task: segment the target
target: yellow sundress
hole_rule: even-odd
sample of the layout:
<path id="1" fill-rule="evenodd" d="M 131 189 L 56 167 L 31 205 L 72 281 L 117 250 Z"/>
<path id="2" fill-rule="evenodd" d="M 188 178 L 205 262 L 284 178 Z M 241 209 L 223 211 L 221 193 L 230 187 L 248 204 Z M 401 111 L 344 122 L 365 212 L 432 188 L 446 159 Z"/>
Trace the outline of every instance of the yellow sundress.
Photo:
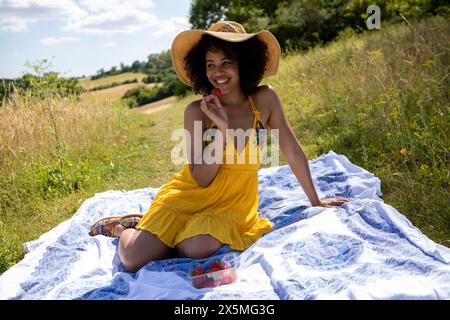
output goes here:
<path id="1" fill-rule="evenodd" d="M 250 95 L 249 100 L 253 113 L 253 121 L 252 130 L 244 149 L 238 154 L 233 139 L 228 135 L 222 163 L 212 182 L 206 187 L 199 187 L 190 171 L 189 164 L 185 164 L 182 170 L 171 178 L 159 191 L 151 203 L 150 207 L 136 227 L 138 229 L 147 231 L 155 235 L 169 247 L 174 247 L 183 240 L 201 234 L 209 234 L 232 249 L 243 250 L 250 246 L 265 233 L 272 230 L 270 220 L 259 217 L 258 206 L 258 171 L 261 165 L 260 149 L 259 129 L 264 129 L 263 121 Z M 209 128 L 218 128 L 212 124 Z"/>

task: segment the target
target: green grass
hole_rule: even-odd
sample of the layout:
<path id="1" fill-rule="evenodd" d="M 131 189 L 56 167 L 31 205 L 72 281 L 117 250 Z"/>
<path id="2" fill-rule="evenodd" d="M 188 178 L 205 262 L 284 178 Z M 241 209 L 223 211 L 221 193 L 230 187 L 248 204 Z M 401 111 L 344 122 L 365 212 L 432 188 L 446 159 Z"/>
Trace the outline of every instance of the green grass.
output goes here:
<path id="1" fill-rule="evenodd" d="M 346 34 L 338 41 L 322 48 L 316 48 L 305 54 L 293 54 L 282 58 L 279 74 L 263 81 L 272 85 L 280 96 L 297 137 L 311 159 L 331 150 L 345 155 L 354 163 L 376 174 L 382 181 L 383 200 L 411 219 L 412 223 L 433 240 L 446 246 L 450 244 L 449 180 L 450 141 L 449 122 L 449 22 L 437 17 L 413 24 L 412 28 L 405 25 L 388 27 L 362 35 Z M 5 125 L 0 127 L 0 273 L 21 260 L 24 253 L 21 244 L 36 238 L 72 216 L 83 202 L 98 192 L 109 190 L 129 190 L 148 187 L 159 187 L 182 167 L 171 163 L 170 152 L 177 141 L 170 141 L 172 130 L 183 127 L 183 109 L 194 97 L 189 95 L 170 109 L 148 115 L 103 100 L 75 101 L 52 101 L 52 109 L 57 129 L 56 135 L 50 120 L 48 108 L 43 104 L 21 98 L 0 109 L 0 116 Z M 283 156 L 280 164 L 286 164 Z"/>

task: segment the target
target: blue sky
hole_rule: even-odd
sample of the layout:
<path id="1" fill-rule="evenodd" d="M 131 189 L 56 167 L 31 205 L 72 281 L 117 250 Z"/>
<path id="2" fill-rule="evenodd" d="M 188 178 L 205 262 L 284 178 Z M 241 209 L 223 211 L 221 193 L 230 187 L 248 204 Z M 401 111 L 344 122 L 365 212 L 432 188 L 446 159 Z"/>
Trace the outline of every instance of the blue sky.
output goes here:
<path id="1" fill-rule="evenodd" d="M 101 68 L 109 69 L 112 65 L 118 66 L 122 62 L 129 65 L 135 60 L 145 60 L 150 53 L 156 53 L 169 48 L 172 40 L 177 33 L 190 27 L 188 19 L 191 0 L 0 0 L 0 78 L 20 77 L 26 71 L 30 71 L 25 66 L 26 61 L 33 62 L 43 59 L 52 60 L 52 70 L 67 76 L 93 75 Z"/>

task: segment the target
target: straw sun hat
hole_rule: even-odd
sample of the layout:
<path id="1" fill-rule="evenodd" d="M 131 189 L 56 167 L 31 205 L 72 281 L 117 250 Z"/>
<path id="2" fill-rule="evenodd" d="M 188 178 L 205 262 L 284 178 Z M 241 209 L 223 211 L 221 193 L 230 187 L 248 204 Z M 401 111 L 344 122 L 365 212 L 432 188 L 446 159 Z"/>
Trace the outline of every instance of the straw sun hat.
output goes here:
<path id="1" fill-rule="evenodd" d="M 241 24 L 231 21 L 222 21 L 214 24 L 207 30 L 187 30 L 178 34 L 173 41 L 171 48 L 172 63 L 179 78 L 187 85 L 192 86 L 192 83 L 187 74 L 185 67 L 185 63 L 184 59 L 187 54 L 200 40 L 204 33 L 220 39 L 231 42 L 242 42 L 256 36 L 267 45 L 268 61 L 263 76 L 266 77 L 277 73 L 281 51 L 279 43 L 272 33 L 266 30 L 263 30 L 256 33 L 247 33 L 245 29 Z"/>

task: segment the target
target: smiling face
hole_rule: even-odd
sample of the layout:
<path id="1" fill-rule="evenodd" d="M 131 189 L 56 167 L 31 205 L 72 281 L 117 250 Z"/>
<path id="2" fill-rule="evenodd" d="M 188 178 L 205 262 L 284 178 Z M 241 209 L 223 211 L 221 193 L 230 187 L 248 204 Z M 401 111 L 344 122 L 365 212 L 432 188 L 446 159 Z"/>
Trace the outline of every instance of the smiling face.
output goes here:
<path id="1" fill-rule="evenodd" d="M 240 78 L 239 73 L 238 62 L 231 58 L 226 56 L 222 51 L 218 50 L 208 50 L 206 53 L 206 73 L 207 77 L 211 84 L 215 87 L 220 88 L 222 94 L 224 95 L 234 90 L 240 90 Z"/>

